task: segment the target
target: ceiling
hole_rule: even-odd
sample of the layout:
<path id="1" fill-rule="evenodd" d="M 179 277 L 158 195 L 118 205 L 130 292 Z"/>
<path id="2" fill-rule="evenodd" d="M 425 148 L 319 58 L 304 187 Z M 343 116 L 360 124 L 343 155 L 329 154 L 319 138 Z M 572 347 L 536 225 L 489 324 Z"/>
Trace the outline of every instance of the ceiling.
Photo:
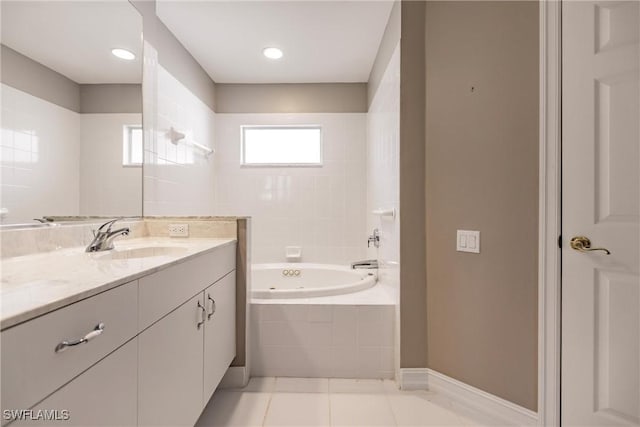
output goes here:
<path id="1" fill-rule="evenodd" d="M 202 66 L 216 83 L 305 83 L 328 82 L 367 82 L 393 3 L 385 0 L 369 1 L 310 1 L 306 0 L 276 1 L 265 0 L 261 1 L 217 0 L 202 1 L 186 0 L 157 0 L 156 7 L 158 16 Z M 281 48 L 285 56 L 279 60 L 269 60 L 262 55 L 262 49 L 268 46 Z"/>
<path id="2" fill-rule="evenodd" d="M 77 83 L 84 84 L 109 83 L 140 83 L 142 74 L 142 18 L 133 6 L 126 0 L 90 1 L 12 1 L 2 0 L 1 40 L 3 44 L 64 75 Z M 126 49 L 135 53 L 136 59 L 132 61 L 124 61 L 113 56 L 110 50 L 117 47 Z"/>

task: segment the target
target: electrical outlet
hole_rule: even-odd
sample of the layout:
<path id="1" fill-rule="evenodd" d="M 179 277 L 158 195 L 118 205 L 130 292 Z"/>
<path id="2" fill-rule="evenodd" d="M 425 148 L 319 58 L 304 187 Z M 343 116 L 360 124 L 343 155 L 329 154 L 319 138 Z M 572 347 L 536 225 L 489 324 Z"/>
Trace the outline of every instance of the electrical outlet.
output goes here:
<path id="1" fill-rule="evenodd" d="M 188 237 L 189 235 L 189 229 L 188 224 L 170 224 L 168 227 L 168 232 L 170 237 Z"/>

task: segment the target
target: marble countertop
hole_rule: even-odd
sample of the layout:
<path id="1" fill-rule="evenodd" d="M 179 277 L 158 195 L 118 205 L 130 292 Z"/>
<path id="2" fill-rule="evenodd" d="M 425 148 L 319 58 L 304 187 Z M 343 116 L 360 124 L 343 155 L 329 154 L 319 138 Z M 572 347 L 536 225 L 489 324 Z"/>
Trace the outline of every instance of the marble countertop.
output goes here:
<path id="1" fill-rule="evenodd" d="M 235 239 L 219 238 L 191 238 L 185 239 L 146 237 L 134 239 L 115 241 L 115 250 L 96 253 L 84 253 L 84 247 L 71 248 L 48 252 L 3 259 L 1 263 L 0 296 L 0 329 L 5 329 L 70 304 L 168 267 L 185 261 L 198 255 L 235 242 Z M 144 252 L 147 247 L 170 248 L 155 255 L 139 258 L 127 258 L 127 251 L 139 254 Z"/>

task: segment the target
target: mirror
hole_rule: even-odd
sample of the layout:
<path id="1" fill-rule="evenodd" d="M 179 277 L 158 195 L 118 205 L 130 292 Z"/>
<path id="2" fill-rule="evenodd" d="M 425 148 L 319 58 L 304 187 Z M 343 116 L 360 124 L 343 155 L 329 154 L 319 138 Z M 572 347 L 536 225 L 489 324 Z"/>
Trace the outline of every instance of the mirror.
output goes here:
<path id="1" fill-rule="evenodd" d="M 90 1 L 3 1 L 1 5 L 1 81 L 2 127 L 0 161 L 1 170 L 0 219 L 1 224 L 31 223 L 44 216 L 142 216 L 142 210 L 142 42 L 142 17 L 127 0 Z"/>

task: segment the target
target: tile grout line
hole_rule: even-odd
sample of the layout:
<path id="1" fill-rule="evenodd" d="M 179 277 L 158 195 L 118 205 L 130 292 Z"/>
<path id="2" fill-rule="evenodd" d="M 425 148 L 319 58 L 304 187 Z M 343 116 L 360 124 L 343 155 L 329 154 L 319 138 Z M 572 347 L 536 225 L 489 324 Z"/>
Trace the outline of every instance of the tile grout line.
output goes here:
<path id="1" fill-rule="evenodd" d="M 333 427 L 332 411 L 331 396 L 330 388 L 330 384 L 328 382 L 327 393 L 329 409 L 329 427 Z"/>
<path id="2" fill-rule="evenodd" d="M 394 423 L 394 426 L 397 427 L 398 425 L 398 423 L 396 415 L 390 400 L 388 391 L 385 388 L 384 393 L 385 397 L 387 402 L 389 406 L 390 412 L 391 412 Z"/>
<path id="3" fill-rule="evenodd" d="M 264 427 L 266 423 L 266 421 L 269 411 L 273 395 L 274 391 L 271 391 L 269 394 L 269 398 L 265 412 L 263 416 L 263 420 L 262 425 Z M 274 390 L 275 388 L 275 382 L 274 384 Z"/>

